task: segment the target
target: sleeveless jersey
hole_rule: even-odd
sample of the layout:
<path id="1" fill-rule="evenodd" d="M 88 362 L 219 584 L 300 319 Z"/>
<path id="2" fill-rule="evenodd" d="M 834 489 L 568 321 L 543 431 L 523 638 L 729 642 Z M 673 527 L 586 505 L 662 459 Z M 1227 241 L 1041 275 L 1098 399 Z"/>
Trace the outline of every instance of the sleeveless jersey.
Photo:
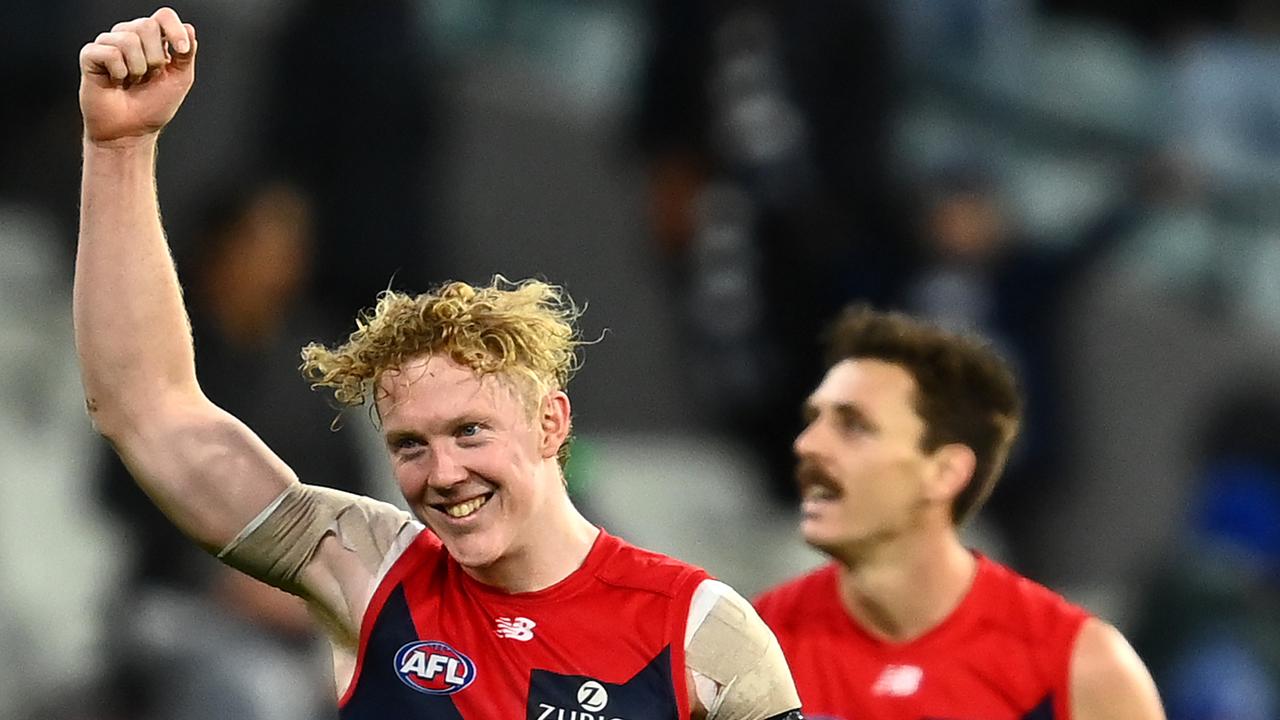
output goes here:
<path id="1" fill-rule="evenodd" d="M 754 602 L 761 616 L 776 634 L 790 665 L 807 720 L 1070 720 L 1068 673 L 1073 644 L 1087 613 L 1044 587 L 979 554 L 975 583 L 955 611 L 937 627 L 909 643 L 893 643 L 870 635 L 846 612 L 838 594 L 838 566 L 831 564 L 765 593 Z"/>
<path id="2" fill-rule="evenodd" d="M 508 594 L 474 580 L 451 558 L 435 534 L 423 529 L 381 580 L 363 617 L 354 679 L 339 703 L 342 720 L 446 719 L 609 720 L 687 720 L 689 714 L 684 645 L 689 606 L 694 590 L 708 575 L 700 569 L 639 548 L 601 531 L 581 568 L 557 584 L 536 592 Z"/>

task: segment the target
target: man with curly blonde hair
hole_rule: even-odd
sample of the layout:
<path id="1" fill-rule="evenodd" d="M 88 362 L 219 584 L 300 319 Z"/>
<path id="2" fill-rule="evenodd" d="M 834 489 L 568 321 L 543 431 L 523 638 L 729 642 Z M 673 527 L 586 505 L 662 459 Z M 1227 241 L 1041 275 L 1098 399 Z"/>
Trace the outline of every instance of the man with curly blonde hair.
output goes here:
<path id="1" fill-rule="evenodd" d="M 376 409 L 395 475 L 412 514 L 369 499 L 303 484 L 248 428 L 205 398 L 196 381 L 191 335 L 158 213 L 153 165 L 158 134 L 175 114 L 194 80 L 195 31 L 167 7 L 146 18 L 120 23 L 81 50 L 81 105 L 85 129 L 81 227 L 75 286 L 76 339 L 89 412 L 98 431 L 111 441 L 140 485 L 185 533 L 233 567 L 303 597 L 328 625 L 343 718 L 763 719 L 799 718 L 799 701 L 776 639 L 742 597 L 698 568 L 630 545 L 586 521 L 568 497 L 561 466 L 572 423 L 566 384 L 577 365 L 577 308 L 558 288 L 535 280 L 476 287 L 454 282 L 419 297 L 387 292 L 340 347 L 307 346 L 302 369 L 315 386 L 332 388 L 339 404 Z"/>

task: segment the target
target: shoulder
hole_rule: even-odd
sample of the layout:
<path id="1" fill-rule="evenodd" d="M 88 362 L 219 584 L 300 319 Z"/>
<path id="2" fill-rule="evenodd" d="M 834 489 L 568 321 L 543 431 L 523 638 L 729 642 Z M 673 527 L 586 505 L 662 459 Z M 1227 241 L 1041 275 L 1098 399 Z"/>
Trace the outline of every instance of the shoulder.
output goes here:
<path id="1" fill-rule="evenodd" d="M 596 578 L 609 585 L 640 591 L 647 591 L 674 597 L 682 595 L 688 597 L 698 582 L 711 577 L 706 571 L 699 567 L 657 552 L 637 547 L 615 536 L 603 534 L 600 541 L 609 545 L 604 550 L 609 554 L 596 571 Z"/>
<path id="2" fill-rule="evenodd" d="M 1071 716 L 1076 720 L 1165 720 L 1156 687 L 1147 669 L 1137 654 L 1117 629 L 1095 618 L 1088 618 L 1080 630 L 1071 656 L 1070 679 Z"/>
<path id="3" fill-rule="evenodd" d="M 776 638 L 749 603 L 728 585 L 708 578 L 698 585 L 691 604 L 686 633 L 686 667 L 692 681 L 695 699 L 703 708 L 717 708 L 716 717 L 725 719 L 771 717 L 800 708 L 800 704 L 785 658 Z"/>
<path id="4" fill-rule="evenodd" d="M 822 605 L 836 601 L 835 588 L 837 568 L 835 564 L 828 564 L 773 587 L 760 594 L 753 600 L 753 604 L 762 617 L 771 625 L 797 613 L 802 608 Z"/>
<path id="5" fill-rule="evenodd" d="M 706 578 L 698 583 L 692 595 L 687 623 L 686 646 L 708 622 L 736 628 L 751 628 L 764 625 L 752 605 L 729 585 L 717 580 Z"/>
<path id="6" fill-rule="evenodd" d="M 1061 712 L 1066 712 L 1071 678 L 1070 662 L 1081 628 L 1090 617 L 1088 612 L 1053 590 L 985 557 L 980 557 L 979 569 L 966 613 L 969 619 L 967 624 L 988 648 L 988 655 L 1021 668 L 1018 672 L 1053 694 Z"/>
<path id="7" fill-rule="evenodd" d="M 1042 641 L 1046 635 L 1060 635 L 1063 642 L 1069 642 L 1090 615 L 1087 610 L 1071 602 L 1054 590 L 988 558 L 980 557 L 979 578 L 975 589 L 979 603 L 984 606 L 990 616 L 1011 625 L 1015 625 L 1020 633 L 1028 633 Z"/>

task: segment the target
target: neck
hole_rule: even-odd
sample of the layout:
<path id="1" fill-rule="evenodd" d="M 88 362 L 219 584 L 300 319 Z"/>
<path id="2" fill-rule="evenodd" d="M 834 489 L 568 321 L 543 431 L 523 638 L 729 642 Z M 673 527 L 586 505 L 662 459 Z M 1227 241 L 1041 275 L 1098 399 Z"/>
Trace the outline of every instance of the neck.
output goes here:
<path id="1" fill-rule="evenodd" d="M 941 624 L 960 604 L 972 586 L 977 566 L 976 558 L 961 544 L 953 528 L 901 537 L 853 559 L 841 559 L 839 587 L 842 604 L 854 619 L 872 634 L 894 642 L 906 642 L 916 639 Z"/>
<path id="2" fill-rule="evenodd" d="M 554 505 L 546 514 L 546 520 L 540 521 L 534 530 L 535 536 L 528 542 L 491 564 L 483 567 L 464 568 L 474 579 L 509 593 L 521 593 L 538 591 L 556 584 L 568 577 L 583 565 L 600 532 L 599 528 L 586 519 L 569 500 L 567 493 L 561 492 L 548 501 Z"/>

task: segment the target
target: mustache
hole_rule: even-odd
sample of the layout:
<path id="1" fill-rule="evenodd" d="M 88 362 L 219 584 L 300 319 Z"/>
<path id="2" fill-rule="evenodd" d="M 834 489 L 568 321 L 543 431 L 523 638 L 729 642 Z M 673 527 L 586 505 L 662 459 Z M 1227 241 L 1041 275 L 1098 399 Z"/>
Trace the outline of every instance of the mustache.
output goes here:
<path id="1" fill-rule="evenodd" d="M 818 462 L 808 459 L 802 459 L 797 462 L 795 473 L 795 481 L 801 489 L 816 485 L 835 491 L 840 491 L 840 485 Z"/>

